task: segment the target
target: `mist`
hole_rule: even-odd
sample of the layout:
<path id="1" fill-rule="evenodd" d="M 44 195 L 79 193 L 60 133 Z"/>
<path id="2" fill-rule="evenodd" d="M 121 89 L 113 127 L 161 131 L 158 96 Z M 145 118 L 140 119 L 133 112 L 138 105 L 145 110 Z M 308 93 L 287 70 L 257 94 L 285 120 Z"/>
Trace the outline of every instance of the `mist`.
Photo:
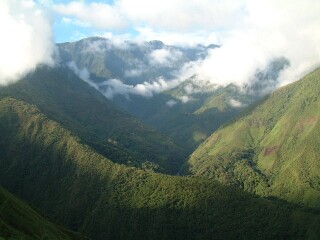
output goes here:
<path id="1" fill-rule="evenodd" d="M 20 1 L 18 0 L 0 0 L 0 27 L 1 31 L 0 44 L 0 85 L 5 85 L 17 81 L 25 74 L 35 69 L 37 65 L 41 63 L 51 65 L 54 63 L 52 56 L 54 51 L 54 44 L 52 24 L 50 18 L 45 11 L 37 6 L 35 2 L 31 0 Z"/>
<path id="2" fill-rule="evenodd" d="M 281 71 L 277 81 L 278 84 L 269 88 L 269 91 L 292 82 L 300 79 L 307 73 L 320 66 L 320 48 L 319 44 L 320 38 L 320 20 L 319 16 L 320 8 L 320 2 L 311 0 L 303 1 L 272 1 L 246 1 L 246 14 L 241 24 L 224 32 L 220 33 L 221 47 L 210 50 L 209 54 L 204 60 L 194 62 L 188 65 L 180 75 L 186 78 L 195 75 L 197 80 L 205 81 L 222 86 L 233 84 L 243 87 L 252 84 L 255 80 L 255 74 L 258 69 L 264 71 L 274 58 L 285 57 L 290 63 Z"/>

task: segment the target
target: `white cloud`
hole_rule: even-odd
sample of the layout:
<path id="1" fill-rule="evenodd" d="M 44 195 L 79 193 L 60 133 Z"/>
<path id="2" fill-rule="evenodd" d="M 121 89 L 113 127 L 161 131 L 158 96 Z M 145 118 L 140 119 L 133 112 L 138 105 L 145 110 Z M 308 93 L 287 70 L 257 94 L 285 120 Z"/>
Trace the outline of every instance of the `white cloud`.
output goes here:
<path id="1" fill-rule="evenodd" d="M 65 4 L 57 4 L 53 6 L 54 10 L 63 15 L 72 17 L 77 18 L 79 22 L 84 22 L 90 25 L 90 26 L 102 29 L 120 29 L 126 27 L 127 23 L 122 15 L 120 10 L 116 7 L 103 3 L 93 2 L 86 4 L 83 2 L 75 1 Z"/>
<path id="2" fill-rule="evenodd" d="M 174 44 L 187 45 L 199 43 L 207 44 L 214 43 L 221 44 L 221 48 L 212 49 L 206 59 L 187 64 L 179 71 L 183 74 L 178 79 L 186 79 L 196 75 L 195 81 L 203 81 L 208 82 L 212 85 L 220 85 L 225 86 L 232 83 L 242 86 L 250 83 L 257 69 L 265 69 L 272 59 L 283 56 L 290 61 L 290 66 L 283 70 L 279 77 L 281 85 L 297 80 L 314 68 L 320 65 L 320 20 L 319 16 L 320 10 L 320 0 L 299 0 L 295 1 L 285 0 L 281 1 L 275 0 L 241 0 L 237 1 L 231 0 L 164 0 L 160 1 L 152 0 L 115 0 L 113 4 L 98 3 L 72 2 L 68 4 L 55 5 L 54 9 L 63 15 L 88 23 L 93 27 L 100 28 L 107 31 L 118 29 L 127 30 L 135 29 L 138 36 L 133 36 L 125 33 L 125 37 L 141 40 L 160 40 L 168 44 Z M 166 64 L 170 63 L 168 53 L 163 50 L 153 54 L 155 62 Z M 149 96 L 148 90 L 150 86 L 130 86 L 134 89 L 129 91 L 140 92 L 136 89 L 141 88 L 141 93 Z M 115 37 L 110 32 L 109 36 Z"/>
<path id="3" fill-rule="evenodd" d="M 238 108 L 242 107 L 245 105 L 239 101 L 235 99 L 231 99 L 229 100 L 229 104 L 231 107 Z"/>
<path id="4" fill-rule="evenodd" d="M 177 104 L 177 101 L 176 101 L 172 99 L 168 101 L 167 100 L 166 104 L 168 107 L 172 107 Z"/>
<path id="5" fill-rule="evenodd" d="M 202 80 L 209 81 L 213 84 L 225 86 L 231 83 L 241 86 L 250 83 L 257 69 L 265 69 L 273 58 L 283 56 L 289 60 L 290 66 L 283 70 L 280 76 L 280 86 L 299 79 L 308 72 L 320 65 L 320 45 L 318 44 L 320 40 L 320 19 L 318 15 L 320 11 L 320 2 L 311 0 L 299 1 L 285 1 L 268 0 L 264 1 L 246 1 L 246 7 L 247 15 L 244 24 L 228 31 L 221 33 L 221 47 L 211 50 L 208 56 L 205 60 L 186 65 L 184 73 L 185 77 L 196 75 L 198 80 Z"/>
<path id="6" fill-rule="evenodd" d="M 130 85 L 124 84 L 121 80 L 115 79 L 108 80 L 100 84 L 99 85 L 100 90 L 107 98 L 112 99 L 114 96 L 119 95 L 123 95 L 127 97 L 129 97 L 130 94 L 143 96 L 144 97 L 152 97 L 155 93 L 159 93 L 174 87 L 178 85 L 180 83 L 176 80 L 177 81 L 167 81 L 162 78 L 159 78 L 158 80 L 151 83 L 147 82 L 145 82 L 141 84 L 134 85 Z"/>
<path id="7" fill-rule="evenodd" d="M 223 1 L 217 0 L 164 0 L 160 1 L 152 0 L 116 0 L 114 4 L 110 4 L 99 2 L 94 2 L 86 3 L 82 1 L 75 1 L 65 4 L 58 4 L 54 5 L 54 9 L 61 14 L 75 17 L 82 21 L 89 23 L 92 27 L 114 29 L 122 29 L 127 26 L 146 26 L 158 30 L 185 32 L 191 32 L 200 29 L 206 29 L 210 31 L 217 28 L 229 26 L 233 26 L 241 21 L 244 14 L 242 10 L 244 6 L 244 1 L 240 0 L 239 1 L 227 0 Z"/>
<path id="8" fill-rule="evenodd" d="M 90 74 L 89 72 L 86 68 L 80 69 L 79 69 L 74 61 L 67 63 L 67 66 L 81 79 L 87 83 L 91 86 L 98 90 L 98 85 L 93 82 L 90 78 Z"/>
<path id="9" fill-rule="evenodd" d="M 121 49 L 126 49 L 129 47 L 128 44 L 128 40 L 132 38 L 133 37 L 129 34 L 114 34 L 111 32 L 106 32 L 102 34 L 100 33 L 99 33 L 96 35 L 105 38 L 106 38 L 111 41 L 109 43 L 114 47 Z"/>
<path id="10" fill-rule="evenodd" d="M 132 69 L 130 70 L 126 70 L 124 74 L 125 76 L 126 77 L 130 77 L 128 78 L 133 77 L 137 77 L 141 76 L 144 72 L 144 70 L 142 69 Z"/>
<path id="11" fill-rule="evenodd" d="M 177 98 L 183 103 L 186 103 L 192 100 L 192 97 L 185 95 Z"/>
<path id="12" fill-rule="evenodd" d="M 21 1 L 17 0 L 0 0 L 0 27 L 1 31 L 0 44 L 0 84 L 4 85 L 17 80 L 25 74 L 32 70 L 34 70 L 38 64 L 42 63 L 47 64 L 53 64 L 52 55 L 54 51 L 52 24 L 50 20 L 44 11 L 38 7 L 34 1 L 30 0 Z"/>
<path id="13" fill-rule="evenodd" d="M 182 57 L 182 53 L 180 51 L 169 49 L 158 49 L 151 52 L 149 58 L 150 56 L 150 64 L 152 65 L 156 65 L 169 66 L 174 62 L 178 61 Z"/>
<path id="14" fill-rule="evenodd" d="M 206 29 L 209 31 L 221 27 L 232 26 L 238 23 L 241 19 L 241 15 L 243 15 L 243 11 L 240 10 L 243 5 L 243 1 L 223 0 L 225 1 L 215 0 L 163 0 L 159 1 L 155 0 L 117 0 L 115 6 L 118 8 L 136 25 L 145 26 L 149 26 L 150 28 L 176 32 L 189 32 L 201 29 Z"/>
<path id="15" fill-rule="evenodd" d="M 89 27 L 89 24 L 76 19 L 69 18 L 65 17 L 63 17 L 62 20 L 63 23 L 66 24 L 71 24 L 82 27 Z"/>
<path id="16" fill-rule="evenodd" d="M 219 35 L 215 32 L 209 32 L 205 30 L 199 30 L 191 32 L 177 32 L 162 30 L 157 30 L 157 31 L 152 28 L 148 27 L 136 27 L 135 29 L 139 34 L 135 39 L 142 41 L 146 41 L 159 40 L 163 41 L 165 44 L 169 45 L 190 46 L 194 46 L 198 44 L 208 45 L 214 43 L 219 43 Z"/>
<path id="17" fill-rule="evenodd" d="M 100 39 L 102 40 L 91 41 L 87 41 L 83 42 L 86 44 L 85 47 L 81 50 L 84 52 L 90 52 L 103 53 L 108 50 L 109 50 L 111 46 L 110 45 L 108 41 L 104 39 Z"/>

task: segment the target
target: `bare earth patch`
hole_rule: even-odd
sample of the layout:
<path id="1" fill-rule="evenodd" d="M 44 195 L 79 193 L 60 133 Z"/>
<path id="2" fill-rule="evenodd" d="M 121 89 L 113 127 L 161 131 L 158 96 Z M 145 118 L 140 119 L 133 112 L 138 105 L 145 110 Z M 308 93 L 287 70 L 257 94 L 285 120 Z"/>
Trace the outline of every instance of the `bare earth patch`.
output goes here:
<path id="1" fill-rule="evenodd" d="M 264 154 L 264 156 L 268 156 L 278 149 L 280 145 L 276 145 L 269 147 L 265 149 Z"/>

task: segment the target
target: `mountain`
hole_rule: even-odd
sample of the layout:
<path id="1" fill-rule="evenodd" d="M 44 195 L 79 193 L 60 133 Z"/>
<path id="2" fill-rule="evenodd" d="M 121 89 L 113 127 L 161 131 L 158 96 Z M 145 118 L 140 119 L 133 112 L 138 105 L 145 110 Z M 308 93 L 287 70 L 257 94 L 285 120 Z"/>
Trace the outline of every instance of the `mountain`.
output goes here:
<path id="1" fill-rule="evenodd" d="M 178 143 L 183 143 L 185 151 L 191 155 L 195 148 L 223 124 L 231 120 L 264 95 L 277 86 L 279 73 L 289 64 L 288 60 L 282 57 L 273 59 L 265 69 L 258 69 L 250 84 L 243 89 L 231 84 L 224 87 L 211 84 L 207 81 L 200 80 L 195 76 L 185 79 L 181 79 L 181 74 L 186 66 L 202 60 L 207 56 L 212 49 L 220 47 L 216 45 L 187 47 L 179 47 L 166 45 L 159 41 L 136 43 L 127 41 L 121 44 L 102 38 L 89 38 L 71 43 L 58 44 L 59 53 L 61 64 L 71 66 L 84 80 L 89 82 L 114 103 L 136 117 L 174 139 Z"/>
<path id="2" fill-rule="evenodd" d="M 191 156 L 186 167 L 191 174 L 211 177 L 223 183 L 238 186 L 245 190 L 264 196 L 273 196 L 294 203 L 320 209 L 320 163 L 319 159 L 320 125 L 319 121 L 320 115 L 320 69 L 317 69 L 299 81 L 277 90 L 246 115 L 220 129 L 211 135 Z"/>
<path id="3" fill-rule="evenodd" d="M 261 198 L 232 187 L 224 186 L 207 178 L 170 176 L 114 163 L 88 146 L 78 137 L 44 114 L 34 105 L 11 98 L 3 98 L 0 102 L 0 182 L 4 187 L 38 208 L 47 216 L 56 221 L 96 239 L 212 239 L 287 239 L 317 239 L 320 235 L 319 229 L 320 219 L 319 213 L 275 200 Z"/>
<path id="4" fill-rule="evenodd" d="M 129 101 L 121 96 L 115 97 L 113 101 L 127 111 L 148 124 L 155 127 L 172 138 L 177 142 L 182 143 L 190 155 L 194 151 L 196 147 L 208 137 L 223 124 L 234 118 L 257 100 L 260 96 L 253 96 L 242 93 L 238 86 L 230 85 L 226 87 L 222 87 L 211 91 L 207 91 L 189 81 L 185 81 L 184 83 L 170 90 L 165 91 L 156 95 L 151 98 L 146 98 L 139 96 L 132 96 Z M 197 89 L 196 93 L 188 94 L 185 89 L 191 86 L 193 89 Z M 145 107 L 137 108 L 138 105 Z"/>
<path id="5" fill-rule="evenodd" d="M 119 79 L 126 84 L 135 84 L 154 81 L 161 77 L 168 79 L 175 78 L 175 72 L 185 64 L 190 61 L 194 61 L 203 58 L 207 53 L 208 50 L 219 46 L 214 45 L 206 47 L 200 45 L 193 47 L 186 48 L 166 45 L 160 41 L 154 41 L 137 43 L 129 41 L 121 43 L 116 43 L 101 37 L 92 37 L 75 42 L 62 43 L 57 45 L 59 50 L 59 56 L 62 63 L 75 62 L 79 70 L 84 68 L 89 71 L 91 79 L 97 83 L 110 79 Z"/>
<path id="6" fill-rule="evenodd" d="M 119 163 L 152 169 L 156 171 L 171 173 L 177 172 L 186 156 L 184 150 L 176 144 L 168 137 L 158 132 L 154 129 L 144 124 L 128 114 L 121 111 L 100 93 L 95 89 L 77 77 L 69 68 L 61 67 L 52 68 L 44 67 L 40 67 L 35 72 L 30 74 L 18 82 L 9 86 L 0 88 L 0 97 L 10 96 L 38 106 L 43 112 L 66 128 L 70 130 L 75 134 L 81 137 L 84 142 L 112 160 Z"/>
<path id="7" fill-rule="evenodd" d="M 55 224 L 50 222 L 35 211 L 25 203 L 1 187 L 0 188 L 0 239 L 20 239 L 31 240 L 40 239 L 38 240 L 46 239 L 59 240 L 66 239 L 64 240 L 72 239 L 77 240 L 82 239 L 86 239 L 81 235 L 67 230 Z"/>

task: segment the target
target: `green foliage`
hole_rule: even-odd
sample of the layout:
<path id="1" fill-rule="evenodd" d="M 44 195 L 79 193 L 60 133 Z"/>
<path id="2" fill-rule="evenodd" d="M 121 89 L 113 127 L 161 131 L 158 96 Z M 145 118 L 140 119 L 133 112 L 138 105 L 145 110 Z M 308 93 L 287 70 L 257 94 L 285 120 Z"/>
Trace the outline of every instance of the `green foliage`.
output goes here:
<path id="1" fill-rule="evenodd" d="M 73 240 L 86 239 L 79 234 L 74 233 L 63 228 L 57 225 L 50 222 L 46 219 L 41 216 L 26 204 L 5 190 L 0 186 L 0 239 L 21 240 L 27 240 L 36 239 L 43 240 L 47 239 L 50 240 L 75 239 Z"/>
<path id="2" fill-rule="evenodd" d="M 52 68 L 40 67 L 36 72 L 29 75 L 18 82 L 9 86 L 0 88 L 0 97 L 11 96 L 35 105 L 51 118 L 58 122 L 64 127 L 70 130 L 76 135 L 80 136 L 83 142 L 96 149 L 97 151 L 115 162 L 140 167 L 145 161 L 152 162 L 160 167 L 156 169 L 161 172 L 172 173 L 176 173 L 186 157 L 186 152 L 169 138 L 150 127 L 142 123 L 128 114 L 120 111 L 108 100 L 104 96 L 74 75 L 69 69 L 61 68 Z"/>
<path id="3" fill-rule="evenodd" d="M 57 123 L 49 119 L 35 107 L 20 101 L 8 98 L 0 101 L 0 180 L 3 185 L 40 209 L 48 216 L 64 224 L 72 229 L 80 231 L 94 239 L 260 239 L 317 239 L 320 235 L 320 218 L 318 214 L 273 200 L 263 199 L 202 177 L 180 177 L 154 173 L 114 163 L 84 144 L 82 140 L 63 128 Z M 243 158 L 252 157 L 252 152 L 248 149 L 238 154 Z M 245 164 L 237 167 L 246 168 Z"/>
<path id="4" fill-rule="evenodd" d="M 192 80 L 189 80 L 172 89 L 156 95 L 151 98 L 147 98 L 139 96 L 132 96 L 130 102 L 122 97 L 114 97 L 113 101 L 138 118 L 163 132 L 172 138 L 177 142 L 182 144 L 189 154 L 193 152 L 197 146 L 222 125 L 231 120 L 244 110 L 246 106 L 251 104 L 257 98 L 245 96 L 238 88 L 232 85 L 214 90 L 205 92 L 206 89 L 197 89 L 197 85 L 191 85 L 195 92 L 190 98 L 191 100 L 183 104 L 178 98 L 188 95 L 185 88 L 192 84 Z M 244 104 L 243 107 L 231 107 L 230 100 L 235 98 Z M 175 100 L 176 104 L 170 107 L 166 103 L 171 100 Z M 144 106 L 142 109 L 136 106 Z"/>
<path id="5" fill-rule="evenodd" d="M 299 81 L 278 90 L 245 116 L 217 131 L 204 142 L 190 157 L 187 168 L 195 175 L 203 175 L 211 177 L 225 183 L 239 186 L 248 191 L 265 196 L 275 196 L 290 202 L 320 209 L 320 163 L 319 158 L 320 150 L 319 146 L 320 138 L 320 107 L 320 68 Z M 246 156 L 238 154 L 249 151 L 250 155 Z"/>

